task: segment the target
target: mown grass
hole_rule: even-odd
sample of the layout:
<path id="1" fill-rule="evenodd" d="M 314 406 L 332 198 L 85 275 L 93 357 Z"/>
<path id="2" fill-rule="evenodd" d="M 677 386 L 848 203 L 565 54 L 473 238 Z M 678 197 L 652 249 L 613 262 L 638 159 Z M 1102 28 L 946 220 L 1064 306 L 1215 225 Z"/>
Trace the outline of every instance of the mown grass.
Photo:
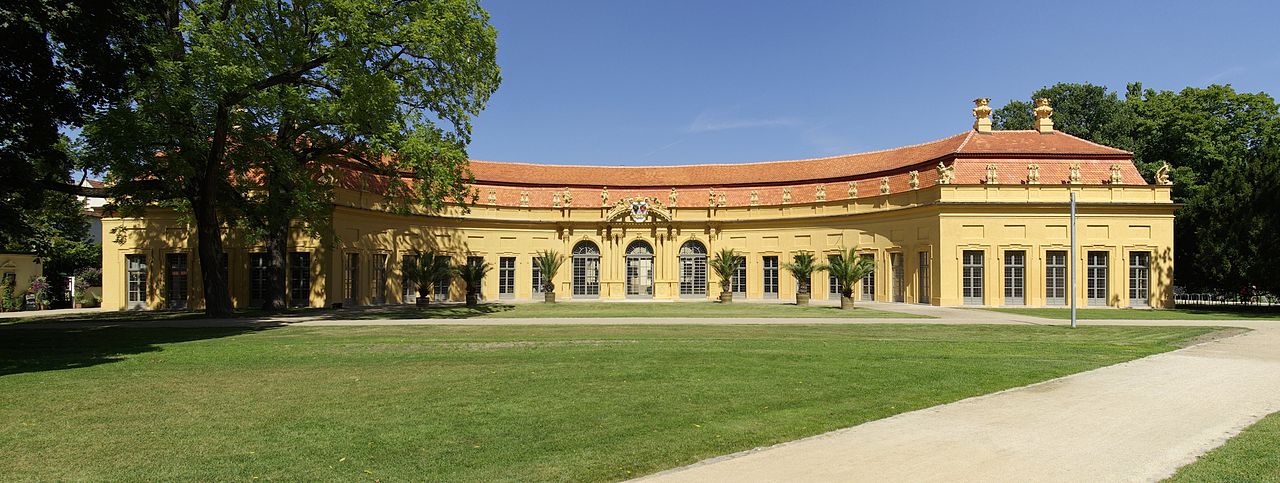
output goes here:
<path id="1" fill-rule="evenodd" d="M 1196 462 L 1182 468 L 1172 477 L 1165 481 L 1174 483 L 1189 482 L 1280 482 L 1280 413 L 1273 413 L 1250 427 L 1218 448 L 1200 457 Z"/>
<path id="2" fill-rule="evenodd" d="M 584 302 L 564 302 L 554 304 L 532 303 L 514 304 L 488 303 L 469 308 L 460 304 L 441 304 L 420 308 L 413 305 L 392 305 L 342 309 L 311 308 L 274 312 L 258 310 L 239 311 L 232 317 L 247 320 L 268 317 L 277 318 L 370 319 L 450 319 L 483 318 L 629 318 L 642 317 L 671 318 L 751 317 L 770 318 L 928 318 L 932 317 L 858 307 L 851 310 L 843 310 L 833 306 L 799 306 L 792 304 L 689 302 L 666 303 Z M 205 318 L 202 312 L 165 310 L 161 311 L 111 311 L 49 315 L 33 313 L 29 316 L 14 318 L 0 318 L 0 325 L 36 322 L 48 323 L 53 322 L 130 322 L 192 320 Z"/>
<path id="3" fill-rule="evenodd" d="M 556 326 L 289 327 L 269 329 L 0 329 L 0 472 L 9 480 L 260 480 L 603 481 L 624 479 L 762 445 L 767 445 L 1166 351 L 1214 329 L 1190 327 L 1083 327 L 1076 330 L 1047 326 L 825 325 L 717 326 Z"/>
<path id="4" fill-rule="evenodd" d="M 1141 320 L 1241 320 L 1245 319 L 1264 320 L 1280 320 L 1280 307 L 1251 308 L 1187 308 L 1165 309 L 1131 309 L 1083 308 L 1077 309 L 1077 318 L 1085 320 L 1120 320 L 1124 319 Z M 1065 320 L 1070 319 L 1070 308 L 985 308 L 979 309 L 1007 313 Z"/>
<path id="5" fill-rule="evenodd" d="M 720 317 L 739 318 L 743 317 L 766 318 L 928 318 L 932 317 L 859 307 L 846 311 L 833 306 L 750 303 L 678 302 L 670 303 L 578 302 L 565 302 L 553 304 L 534 303 L 524 304 L 486 304 L 475 307 L 450 305 L 421 308 L 409 306 L 390 306 L 383 308 L 370 308 L 348 314 L 353 318 L 370 319 L 450 318 L 633 318 L 639 317 L 660 318 L 705 318 Z"/>

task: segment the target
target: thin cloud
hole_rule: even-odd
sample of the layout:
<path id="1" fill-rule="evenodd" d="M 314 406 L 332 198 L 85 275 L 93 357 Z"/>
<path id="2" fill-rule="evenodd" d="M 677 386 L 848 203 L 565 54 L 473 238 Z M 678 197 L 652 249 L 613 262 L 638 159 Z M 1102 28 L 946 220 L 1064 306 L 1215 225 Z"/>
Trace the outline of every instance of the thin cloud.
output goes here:
<path id="1" fill-rule="evenodd" d="M 1233 76 L 1245 70 L 1242 66 L 1234 66 L 1218 73 L 1208 78 L 1206 82 L 1208 84 L 1216 83 L 1225 78 Z"/>
<path id="2" fill-rule="evenodd" d="M 751 128 L 790 126 L 796 126 L 802 123 L 798 119 L 787 117 L 763 118 L 751 118 L 727 116 L 709 113 L 705 111 L 697 116 L 686 130 L 690 133 L 698 133 Z"/>

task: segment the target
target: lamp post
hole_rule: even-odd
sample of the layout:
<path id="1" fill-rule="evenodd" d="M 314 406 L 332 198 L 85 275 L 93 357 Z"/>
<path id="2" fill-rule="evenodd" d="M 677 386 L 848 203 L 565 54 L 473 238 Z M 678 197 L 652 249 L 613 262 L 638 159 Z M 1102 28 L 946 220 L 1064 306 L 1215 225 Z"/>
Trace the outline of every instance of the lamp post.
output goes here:
<path id="1" fill-rule="evenodd" d="M 1068 293 L 1070 300 L 1071 313 L 1070 322 L 1072 328 L 1076 328 L 1077 324 L 1076 295 L 1077 297 L 1076 272 L 1077 259 L 1076 248 L 1076 194 L 1073 190 L 1070 194 L 1070 260 L 1069 264 L 1070 278 L 1070 287 Z"/>

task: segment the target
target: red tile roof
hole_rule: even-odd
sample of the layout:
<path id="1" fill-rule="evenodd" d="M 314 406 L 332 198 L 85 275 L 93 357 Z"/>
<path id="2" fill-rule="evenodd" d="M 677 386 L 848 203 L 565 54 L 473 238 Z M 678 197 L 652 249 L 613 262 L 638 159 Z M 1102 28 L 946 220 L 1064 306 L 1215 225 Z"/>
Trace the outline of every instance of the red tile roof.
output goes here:
<path id="1" fill-rule="evenodd" d="M 471 167 L 478 185 L 494 185 L 564 187 L 600 187 L 605 186 L 625 188 L 717 187 L 803 183 L 826 180 L 859 179 L 913 169 L 966 155 L 982 156 L 1001 155 L 1020 157 L 1130 157 L 1129 152 L 1100 145 L 1060 132 L 1044 134 L 1034 131 L 996 131 L 986 135 L 971 131 L 935 141 L 887 150 L 812 159 L 734 164 L 712 164 L 669 166 L 602 166 L 546 165 L 472 160 Z"/>

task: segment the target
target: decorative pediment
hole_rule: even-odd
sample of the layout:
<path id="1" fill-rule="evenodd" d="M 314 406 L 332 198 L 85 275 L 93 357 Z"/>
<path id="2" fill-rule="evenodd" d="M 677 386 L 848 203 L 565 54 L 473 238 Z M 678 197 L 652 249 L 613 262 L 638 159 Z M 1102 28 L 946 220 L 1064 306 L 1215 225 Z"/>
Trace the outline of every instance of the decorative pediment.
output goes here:
<path id="1" fill-rule="evenodd" d="M 605 214 L 605 221 L 631 223 L 643 223 L 657 221 L 669 221 L 671 217 L 670 213 L 657 198 L 649 197 L 630 197 L 618 200 Z"/>

